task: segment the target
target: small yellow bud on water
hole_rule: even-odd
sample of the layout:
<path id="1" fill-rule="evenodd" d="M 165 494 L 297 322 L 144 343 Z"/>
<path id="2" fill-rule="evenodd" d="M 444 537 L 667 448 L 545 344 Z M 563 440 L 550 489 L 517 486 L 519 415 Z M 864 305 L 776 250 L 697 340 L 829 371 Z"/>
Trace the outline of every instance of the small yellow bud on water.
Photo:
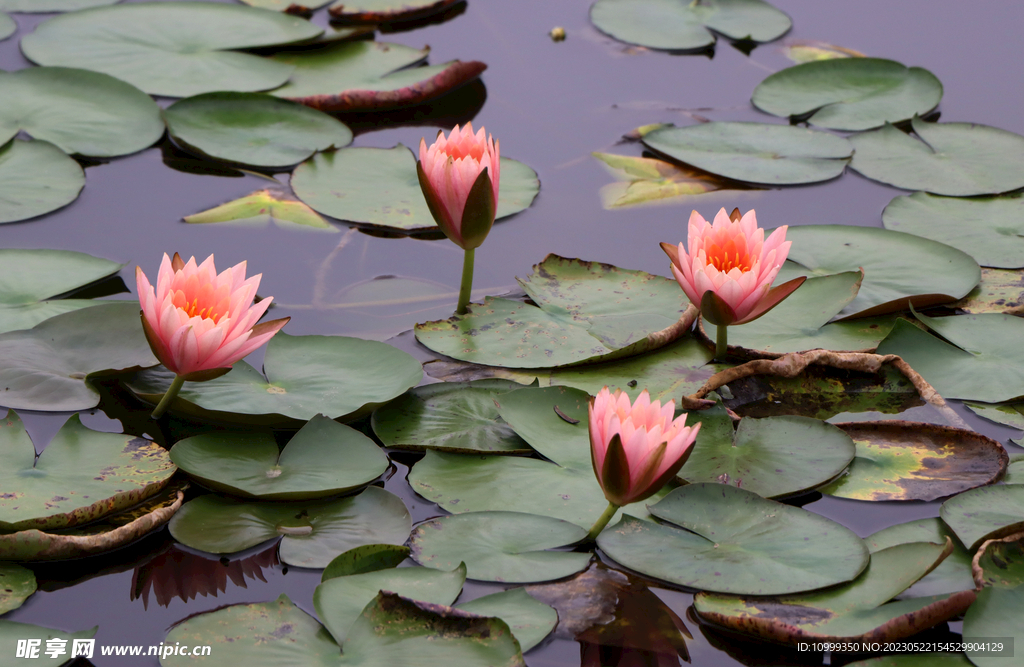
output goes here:
<path id="1" fill-rule="evenodd" d="M 565 29 L 559 26 L 555 26 L 549 33 L 549 35 L 553 41 L 558 42 L 564 41 L 566 38 L 566 33 Z"/>

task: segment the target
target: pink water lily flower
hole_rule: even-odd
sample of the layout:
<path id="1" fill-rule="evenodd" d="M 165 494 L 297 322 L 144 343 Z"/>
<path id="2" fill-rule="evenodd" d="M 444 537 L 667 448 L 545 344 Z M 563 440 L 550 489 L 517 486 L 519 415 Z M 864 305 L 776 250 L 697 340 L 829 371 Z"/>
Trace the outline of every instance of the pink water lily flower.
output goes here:
<path id="1" fill-rule="evenodd" d="M 691 302 L 701 310 L 704 317 L 713 324 L 723 326 L 749 322 L 765 314 L 801 285 L 805 278 L 798 278 L 772 289 L 771 285 L 787 257 L 792 242 L 784 240 L 788 226 L 779 227 L 765 241 L 764 230 L 758 227 L 754 209 L 740 216 L 737 208 L 731 218 L 723 207 L 710 225 L 696 210 L 692 212 L 689 222 L 687 249 L 679 242 L 678 247 L 665 243 L 660 244 L 671 260 L 673 275 Z"/>
<path id="2" fill-rule="evenodd" d="M 474 249 L 482 244 L 493 224 L 498 202 L 500 176 L 500 146 L 482 127 L 474 134 L 471 122 L 460 128 L 457 124 L 448 137 L 439 131 L 436 141 L 428 148 L 422 138 L 417 166 L 420 185 L 433 217 L 448 238 L 464 249 Z"/>
<path id="3" fill-rule="evenodd" d="M 139 266 L 136 275 L 144 330 L 153 352 L 163 365 L 185 380 L 206 380 L 223 374 L 237 361 L 249 354 L 276 334 L 291 318 L 286 318 L 260 324 L 256 324 L 273 300 L 269 297 L 252 305 L 262 274 L 246 278 L 246 263 L 242 262 L 217 274 L 213 254 L 197 266 L 194 256 L 186 264 L 176 252 L 172 260 L 165 252 L 159 271 L 155 290 Z"/>
<path id="4" fill-rule="evenodd" d="M 613 394 L 605 386 L 591 402 L 589 409 L 589 427 L 593 468 L 606 497 L 611 504 L 619 507 L 646 499 L 655 493 L 676 474 L 688 458 L 701 424 L 686 427 L 687 414 L 673 420 L 675 405 L 670 399 L 664 406 L 658 401 L 652 401 L 645 389 L 632 405 L 628 396 L 619 389 Z"/>

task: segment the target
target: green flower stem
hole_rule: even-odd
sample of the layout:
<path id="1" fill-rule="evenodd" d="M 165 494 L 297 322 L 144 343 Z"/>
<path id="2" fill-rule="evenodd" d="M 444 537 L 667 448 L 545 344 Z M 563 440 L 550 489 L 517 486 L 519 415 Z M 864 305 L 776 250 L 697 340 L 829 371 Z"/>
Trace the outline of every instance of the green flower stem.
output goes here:
<path id="1" fill-rule="evenodd" d="M 715 359 L 722 362 L 726 357 L 728 344 L 727 341 L 727 325 L 719 324 L 717 327 L 717 335 Z"/>
<path id="2" fill-rule="evenodd" d="M 158 419 L 162 416 L 181 389 L 185 381 L 184 377 L 177 374 L 159 403 L 153 412 L 150 418 Z"/>
<path id="3" fill-rule="evenodd" d="M 619 508 L 619 506 L 614 503 L 609 502 L 608 506 L 603 513 L 594 524 L 586 537 L 586 541 L 594 541 L 608 523 Z"/>
<path id="4" fill-rule="evenodd" d="M 465 249 L 462 278 L 456 314 L 466 314 L 471 294 L 474 269 L 474 262 L 475 248 Z"/>

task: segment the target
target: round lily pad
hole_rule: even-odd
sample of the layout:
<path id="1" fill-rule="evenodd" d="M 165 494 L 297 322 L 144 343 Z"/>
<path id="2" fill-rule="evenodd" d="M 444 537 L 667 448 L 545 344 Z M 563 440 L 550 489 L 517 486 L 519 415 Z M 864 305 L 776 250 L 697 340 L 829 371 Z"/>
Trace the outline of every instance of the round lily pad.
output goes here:
<path id="1" fill-rule="evenodd" d="M 693 452 L 678 475 L 691 483 L 717 481 L 753 492 L 764 497 L 788 496 L 810 490 L 833 479 L 843 471 L 854 457 L 854 446 L 850 438 L 838 428 L 820 420 L 796 416 L 783 416 L 760 419 L 742 418 L 736 428 L 721 405 L 690 415 L 689 422 L 701 421 L 702 427 L 693 446 Z"/>
<path id="2" fill-rule="evenodd" d="M 28 597 L 38 589 L 34 572 L 15 563 L 5 562 L 0 562 L 0 615 L 4 614 L 20 607 Z"/>
<path id="3" fill-rule="evenodd" d="M 552 608 L 530 596 L 524 588 L 520 587 L 485 596 L 457 605 L 456 609 L 487 617 L 497 617 L 502 619 L 509 627 L 518 641 L 523 652 L 528 651 L 543 640 L 552 631 L 559 620 L 557 612 Z"/>
<path id="4" fill-rule="evenodd" d="M 267 167 L 284 167 L 298 164 L 316 152 L 348 145 L 352 140 L 351 130 L 337 119 L 303 105 L 261 93 L 215 92 L 182 99 L 163 111 L 169 132 L 176 142 L 201 155 L 240 164 Z"/>
<path id="5" fill-rule="evenodd" d="M 171 460 L 190 475 L 211 488 L 242 497 L 269 500 L 306 500 L 341 494 L 371 483 L 388 468 L 388 458 L 374 442 L 358 431 L 318 414 L 298 431 L 280 452 L 272 435 L 264 433 L 252 434 L 218 431 L 187 438 L 176 443 L 171 451 Z"/>
<path id="6" fill-rule="evenodd" d="M 291 183 L 297 197 L 319 212 L 345 221 L 409 232 L 437 230 L 420 188 L 416 170 L 416 159 L 407 147 L 399 145 L 391 149 L 369 148 L 350 148 L 319 154 L 295 168 Z M 536 174 L 530 167 L 508 158 L 502 158 L 500 188 L 497 215 L 498 219 L 520 212 L 529 207 L 538 193 L 540 185 Z"/>
<path id="7" fill-rule="evenodd" d="M 1003 447 L 996 441 L 971 431 L 925 423 L 894 421 L 838 423 L 856 444 L 856 456 L 846 475 L 820 490 L 825 494 L 852 499 L 877 501 L 900 500 L 916 500 L 931 501 L 994 482 L 1003 474 L 1008 462 L 1008 457 Z"/>
<path id="8" fill-rule="evenodd" d="M 997 642 L 1001 639 L 1014 638 L 1020 635 L 1020 620 L 1024 611 L 1024 584 L 1011 589 L 994 587 L 987 587 L 978 592 L 976 600 L 964 615 L 963 628 L 964 637 L 994 638 Z M 1022 662 L 1020 657 L 1016 654 L 1008 661 L 1009 646 L 1004 642 L 1002 653 L 996 654 L 973 648 L 965 653 L 976 667 L 1007 667 L 1011 665 L 1018 667 Z"/>
<path id="9" fill-rule="evenodd" d="M 348 23 L 369 23 L 374 24 L 417 19 L 435 14 L 454 4 L 460 0 L 338 0 L 328 9 L 329 13 L 334 19 Z"/>
<path id="10" fill-rule="evenodd" d="M 244 503 L 213 495 L 202 496 L 186 503 L 170 522 L 169 528 L 173 537 L 187 546 L 211 553 L 235 553 L 271 539 L 281 538 L 280 559 L 291 565 L 310 568 L 325 568 L 334 557 L 354 547 L 369 544 L 403 544 L 411 531 L 411 517 L 401 499 L 377 487 L 369 487 L 358 495 L 321 503 Z"/>
<path id="11" fill-rule="evenodd" d="M 804 63 L 780 71 L 769 76 L 755 88 L 751 101 L 757 108 L 777 116 L 806 119 L 812 124 L 831 129 L 857 131 L 877 127 L 887 122 L 893 123 L 927 113 L 938 105 L 943 93 L 943 86 L 932 73 L 919 67 L 907 67 L 897 62 L 876 58 L 837 58 Z"/>
<path id="12" fill-rule="evenodd" d="M 527 583 L 559 579 L 585 570 L 593 554 L 548 550 L 573 544 L 585 538 L 588 532 L 579 526 L 559 519 L 518 512 L 493 512 L 472 512 L 433 519 L 416 527 L 411 538 L 412 557 L 424 566 L 447 570 L 465 561 L 468 578 L 487 581 Z"/>
<path id="13" fill-rule="evenodd" d="M 964 544 L 973 551 L 985 540 L 1002 537 L 1024 530 L 1024 484 L 990 486 L 978 488 L 962 493 L 944 502 L 939 512 L 944 522 L 952 528 Z"/>
<path id="14" fill-rule="evenodd" d="M 528 453 L 533 451 L 498 415 L 495 397 L 522 387 L 517 383 L 504 380 L 481 380 L 470 383 L 442 383 L 415 388 L 373 413 L 372 422 L 373 431 L 385 446 L 416 451 L 427 449 L 461 453 L 484 452 Z"/>
<path id="15" fill-rule="evenodd" d="M 678 2 L 671 0 L 598 0 L 590 9 L 590 19 L 599 30 L 621 41 L 651 48 L 667 50 L 690 50 L 703 48 L 716 43 L 715 32 L 735 41 L 770 42 L 787 33 L 792 25 L 790 17 L 763 0 L 707 0 L 698 3 Z"/>
<path id="16" fill-rule="evenodd" d="M 853 152 L 853 146 L 844 138 L 795 126 L 740 122 L 710 122 L 684 127 L 669 127 L 653 131 L 643 137 L 643 142 L 649 147 L 672 158 L 714 174 L 739 181 L 771 185 L 788 185 L 818 182 L 834 178 L 842 174 Z"/>
<path id="17" fill-rule="evenodd" d="M 278 87 L 290 78 L 294 67 L 262 57 L 233 50 L 297 43 L 317 38 L 324 30 L 301 18 L 242 5 L 201 2 L 151 2 L 116 5 L 83 10 L 50 18 L 21 40 L 21 48 L 26 57 L 38 64 L 82 68 L 102 72 L 123 80 L 150 94 L 180 97 L 215 91 L 260 91 Z"/>
<path id="18" fill-rule="evenodd" d="M 264 364 L 265 377 L 244 361 L 236 363 L 230 373 L 210 381 L 186 383 L 171 407 L 171 411 L 220 422 L 285 426 L 308 421 L 320 413 L 332 419 L 350 420 L 363 416 L 417 384 L 422 377 L 421 365 L 408 354 L 384 343 L 340 336 L 295 336 L 279 333 L 268 343 Z M 142 372 L 132 378 L 129 387 L 144 399 L 155 402 L 162 398 L 174 375 L 162 368 Z"/>
<path id="19" fill-rule="evenodd" d="M 700 483 L 678 488 L 649 509 L 654 516 L 675 525 L 659 524 L 625 516 L 618 524 L 606 528 L 598 537 L 598 546 L 614 560 L 645 575 L 683 586 L 709 591 L 749 595 L 778 595 L 815 589 L 851 581 L 868 565 L 869 555 L 863 543 L 852 531 L 830 520 L 802 509 L 764 499 L 749 491 L 718 483 Z"/>
<path id="20" fill-rule="evenodd" d="M 895 197 L 883 211 L 882 220 L 886 228 L 932 239 L 960 249 L 972 256 L 982 266 L 1004 268 L 1024 268 L 1024 195 L 1018 193 L 1000 196 L 968 199 L 938 196 L 922 192 L 917 192 L 911 195 Z"/>
<path id="21" fill-rule="evenodd" d="M 965 196 L 997 194 L 1024 187 L 1024 137 L 1007 131 L 985 125 L 965 123 L 929 123 L 915 117 L 911 122 L 916 138 L 888 124 L 877 130 L 852 137 L 855 154 L 850 166 L 867 178 L 909 190 L 921 190 L 940 195 Z"/>
<path id="22" fill-rule="evenodd" d="M 114 511 L 133 505 L 156 493 L 167 484 L 176 469 L 163 448 L 152 441 L 127 435 L 91 431 L 82 425 L 77 415 L 72 416 L 38 457 L 18 415 L 10 410 L 0 422 L 0 489 L 0 530 L 8 532 L 32 528 L 43 529 L 63 528 L 90 522 Z"/>
<path id="23" fill-rule="evenodd" d="M 13 72 L 0 72 L 0 93 L 6 101 L 0 112 L 0 143 L 4 143 L 22 131 L 37 139 L 50 142 L 67 153 L 98 157 L 108 157 L 137 152 L 148 147 L 160 139 L 164 131 L 159 109 L 151 97 L 132 85 L 103 73 L 64 67 L 31 67 Z"/>
<path id="24" fill-rule="evenodd" d="M 813 276 L 863 270 L 864 277 L 857 295 L 839 314 L 846 317 L 868 317 L 906 309 L 911 305 L 918 308 L 956 300 L 968 294 L 980 280 L 980 267 L 971 256 L 957 248 L 909 234 L 876 228 L 836 225 L 810 225 L 789 228 L 786 239 L 792 243 L 788 258 L 776 280 L 780 283 L 801 275 Z"/>
<path id="25" fill-rule="evenodd" d="M 898 598 L 919 597 L 947 594 L 959 591 L 970 590 L 975 586 L 971 568 L 972 554 L 966 549 L 952 530 L 940 518 L 926 518 L 896 525 L 883 529 L 865 538 L 869 550 L 873 553 L 896 545 L 914 542 L 928 542 L 942 544 L 948 537 L 953 546 L 952 553 L 933 570 L 901 593 Z"/>
<path id="26" fill-rule="evenodd" d="M 85 175 L 80 165 L 53 144 L 38 140 L 28 141 L 16 139 L 0 148 L 0 224 L 30 219 L 61 208 L 74 201 L 78 196 L 85 183 Z"/>

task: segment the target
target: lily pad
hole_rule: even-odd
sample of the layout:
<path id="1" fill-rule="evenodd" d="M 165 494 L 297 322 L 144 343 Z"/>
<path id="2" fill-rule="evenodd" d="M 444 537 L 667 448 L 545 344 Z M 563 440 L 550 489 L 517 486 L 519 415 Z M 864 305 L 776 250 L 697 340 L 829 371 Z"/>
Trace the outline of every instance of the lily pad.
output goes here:
<path id="1" fill-rule="evenodd" d="M 856 442 L 856 456 L 847 473 L 831 484 L 821 489 L 822 493 L 839 497 L 873 501 L 910 500 L 931 501 L 994 482 L 1002 476 L 1008 462 L 1008 456 L 999 442 L 971 431 L 925 423 L 894 421 L 837 424 Z"/>
<path id="2" fill-rule="evenodd" d="M 333 0 L 299 0 L 299 3 L 292 0 L 240 0 L 246 4 L 254 7 L 278 11 L 284 11 L 294 6 L 298 6 L 310 10 L 316 10 L 330 3 Z"/>
<path id="3" fill-rule="evenodd" d="M 123 80 L 150 94 L 181 97 L 216 91 L 256 91 L 276 88 L 288 80 L 295 68 L 287 64 L 233 50 L 282 45 L 312 40 L 324 30 L 301 18 L 241 5 L 200 2 L 153 2 L 124 4 L 83 10 L 50 18 L 21 40 L 21 48 L 27 58 L 40 65 L 76 67 L 102 72 Z"/>
<path id="4" fill-rule="evenodd" d="M 1024 533 L 1019 533 L 1000 540 L 989 542 L 978 559 L 978 567 L 981 571 L 981 582 L 984 586 L 1008 589 L 1016 588 L 1024 585 Z"/>
<path id="5" fill-rule="evenodd" d="M 176 443 L 171 451 L 171 460 L 192 477 L 211 488 L 245 498 L 256 498 L 264 500 L 307 500 L 346 493 L 370 483 L 388 468 L 388 458 L 374 442 L 358 431 L 318 414 L 298 431 L 280 452 L 272 434 L 217 431 L 187 438 Z"/>
<path id="6" fill-rule="evenodd" d="M 776 280 L 780 283 L 802 275 L 812 276 L 863 270 L 864 278 L 856 297 L 840 313 L 847 318 L 875 316 L 907 309 L 910 305 L 919 308 L 957 300 L 969 293 L 980 280 L 980 268 L 975 260 L 965 252 L 938 242 L 912 235 L 883 229 L 842 225 L 810 225 L 789 228 L 786 239 L 793 242 L 788 258 Z"/>
<path id="7" fill-rule="evenodd" d="M 1024 430 L 1024 401 L 1020 402 L 1011 402 L 999 404 L 983 404 L 967 402 L 966 407 L 975 413 L 991 421 L 1018 429 Z M 1019 456 L 1011 458 L 1011 463 L 1017 460 Z M 1012 442 L 1020 444 L 1021 438 Z"/>
<path id="8" fill-rule="evenodd" d="M 36 578 L 34 572 L 15 563 L 5 562 L 0 562 L 0 615 L 4 614 L 20 607 L 37 589 Z"/>
<path id="9" fill-rule="evenodd" d="M 690 483 L 719 482 L 751 491 L 764 497 L 778 497 L 798 494 L 815 488 L 833 479 L 844 470 L 854 457 L 854 446 L 849 437 L 838 428 L 819 420 L 796 416 L 783 416 L 760 419 L 743 418 L 735 429 L 732 420 L 721 405 L 690 415 L 690 421 L 699 420 L 702 425 L 691 455 L 678 475 Z"/>
<path id="10" fill-rule="evenodd" d="M 999 485 L 977 488 L 960 494 L 944 502 L 940 509 L 940 515 L 945 523 L 952 529 L 966 546 L 973 551 L 985 540 L 999 538 L 1018 532 L 1024 531 L 1024 485 Z"/>
<path id="11" fill-rule="evenodd" d="M 981 268 L 981 282 L 964 298 L 948 306 L 960 312 L 969 314 L 1002 313 L 1012 315 L 1024 315 L 1024 270 L 1007 270 L 991 268 Z"/>
<path id="12" fill-rule="evenodd" d="M 773 115 L 807 120 L 810 124 L 837 130 L 859 131 L 925 114 L 938 105 L 943 93 L 943 86 L 932 73 L 920 67 L 907 67 L 897 62 L 876 58 L 837 58 L 799 64 L 770 75 L 755 88 L 752 98 L 754 106 Z"/>
<path id="13" fill-rule="evenodd" d="M 273 168 L 290 166 L 300 163 L 314 153 L 348 145 L 353 137 L 351 130 L 337 119 L 309 107 L 261 93 L 214 92 L 183 99 L 168 107 L 163 113 L 170 134 L 179 144 L 200 155 L 239 164 Z"/>
<path id="14" fill-rule="evenodd" d="M 639 271 L 622 269 L 609 264 L 570 259 L 551 254 L 534 267 L 534 273 L 525 280 L 517 279 L 536 306 L 507 299 L 488 297 L 483 304 L 470 304 L 468 312 L 448 319 L 418 324 L 415 329 L 417 340 L 436 352 L 461 360 L 480 364 L 521 368 L 547 368 L 630 356 L 660 347 L 685 334 L 687 329 L 678 323 L 688 304 L 676 281 Z"/>
<path id="15" fill-rule="evenodd" d="M 881 216 L 886 228 L 932 239 L 960 249 L 972 256 L 983 266 L 1002 268 L 1024 268 L 1024 194 L 1017 193 L 995 197 L 986 197 L 966 199 L 933 195 L 925 192 L 917 192 L 911 195 L 898 196 L 889 203 Z"/>
<path id="16" fill-rule="evenodd" d="M 657 130 L 645 135 L 642 142 L 652 149 L 687 164 L 717 175 L 743 182 L 771 185 L 788 185 L 818 182 L 835 178 L 842 174 L 853 152 L 853 146 L 844 138 L 795 126 L 742 122 L 710 122 L 683 127 L 670 127 Z"/>
<path id="17" fill-rule="evenodd" d="M 649 509 L 653 516 L 676 525 L 652 523 L 627 516 L 598 535 L 598 545 L 609 557 L 642 574 L 678 585 L 709 591 L 747 595 L 776 595 L 806 591 L 851 581 L 868 565 L 869 555 L 863 543 L 852 531 L 830 520 L 802 509 L 764 499 L 750 491 L 716 483 L 700 483 L 677 488 Z"/>
<path id="18" fill-rule="evenodd" d="M 435 14 L 454 4 L 460 0 L 338 0 L 328 10 L 332 18 L 349 23 L 367 23 L 376 24 L 417 19 Z"/>
<path id="19" fill-rule="evenodd" d="M 373 431 L 386 447 L 416 451 L 428 449 L 462 453 L 488 452 L 529 453 L 533 451 L 499 416 L 495 401 L 496 397 L 522 387 L 518 383 L 502 380 L 481 380 L 469 383 L 442 383 L 415 388 L 373 413 L 372 422 Z"/>
<path id="20" fill-rule="evenodd" d="M 907 637 L 962 613 L 974 599 L 974 591 L 965 591 L 946 596 L 933 596 L 886 603 L 922 576 L 947 556 L 949 546 L 917 542 L 890 547 L 873 553 L 867 569 L 854 581 L 828 591 L 776 598 L 737 598 L 699 592 L 694 599 L 695 610 L 702 618 L 718 625 L 776 643 L 793 644 L 808 640 L 854 640 L 885 642 Z"/>
<path id="21" fill-rule="evenodd" d="M 554 609 L 530 596 L 524 588 L 520 587 L 477 598 L 471 601 L 456 605 L 455 609 L 486 617 L 498 617 L 506 623 L 519 643 L 524 653 L 541 642 L 554 628 L 560 619 Z"/>
<path id="22" fill-rule="evenodd" d="M 491 511 L 487 512 L 472 512 L 436 518 L 421 524 L 414 530 L 411 539 L 412 557 L 423 566 L 447 570 L 461 562 L 465 562 L 468 578 L 484 581 L 530 583 L 563 578 L 585 570 L 593 554 L 548 550 L 575 544 L 587 536 L 587 530 L 572 523 L 548 517 L 518 512 Z"/>
<path id="23" fill-rule="evenodd" d="M 49 640 L 62 640 L 64 646 L 68 647 L 68 655 L 76 641 L 95 637 L 98 626 L 89 629 L 76 632 L 70 632 L 29 624 L 6 620 L 0 620 L 0 651 L 8 665 L 16 665 L 21 663 L 21 658 L 16 658 L 18 642 L 30 639 L 40 640 L 40 657 L 52 664 L 63 664 L 50 662 L 44 651 Z"/>
<path id="24" fill-rule="evenodd" d="M 964 615 L 963 630 L 964 637 L 994 638 L 997 642 L 1020 635 L 1020 621 L 1024 606 L 1024 585 L 1012 589 L 987 587 L 978 592 L 976 601 Z M 978 667 L 1020 667 L 1024 662 L 1019 654 L 1010 655 L 1013 649 L 1003 642 L 1003 651 L 999 653 L 986 653 L 976 650 L 968 650 L 966 653 L 971 662 Z"/>
<path id="25" fill-rule="evenodd" d="M 740 184 L 730 184 L 722 178 L 653 158 L 630 156 L 593 152 L 592 156 L 600 160 L 619 181 L 602 187 L 600 193 L 603 206 L 607 209 L 626 208 L 655 203 L 663 203 L 663 200 L 701 194 L 722 189 L 744 189 Z"/>
<path id="26" fill-rule="evenodd" d="M 79 164 L 54 145 L 44 141 L 15 139 L 0 148 L 0 224 L 30 219 L 61 208 L 74 201 L 78 196 L 85 183 L 84 172 Z"/>
<path id="27" fill-rule="evenodd" d="M 265 377 L 244 361 L 236 363 L 230 373 L 208 382 L 186 383 L 171 407 L 171 411 L 219 422 L 285 426 L 308 421 L 320 413 L 332 419 L 350 420 L 363 416 L 417 384 L 422 377 L 421 365 L 408 354 L 383 343 L 339 336 L 295 336 L 279 333 L 268 344 L 264 364 Z M 162 368 L 142 372 L 132 378 L 128 386 L 142 398 L 155 403 L 162 397 L 174 375 Z"/>
<path id="28" fill-rule="evenodd" d="M 277 52 L 268 62 L 295 69 L 287 84 L 274 90 L 271 94 L 289 99 L 323 111 L 377 111 L 415 105 L 434 99 L 478 77 L 487 68 L 484 63 L 473 61 L 465 62 L 456 60 L 440 65 L 417 67 L 428 55 L 429 49 L 416 49 L 399 44 L 357 40 L 329 43 L 319 47 Z"/>
<path id="29" fill-rule="evenodd" d="M 0 0 L 0 10 L 15 13 L 45 13 L 74 11 L 88 8 L 114 4 L 121 0 Z"/>
<path id="30" fill-rule="evenodd" d="M 851 138 L 856 151 L 850 167 L 868 178 L 904 189 L 921 190 L 940 195 L 965 196 L 997 194 L 1024 187 L 1024 137 L 998 128 L 972 123 L 928 123 L 916 117 L 911 122 L 916 139 L 888 124 L 874 131 L 857 135 Z"/>
<path id="31" fill-rule="evenodd" d="M 255 667 L 337 667 L 341 658 L 340 649 L 323 626 L 294 603 L 283 593 L 276 601 L 262 603 L 233 605 L 208 612 L 190 616 L 172 628 L 164 641 L 165 645 L 209 646 L 215 659 Z M 170 655 L 159 660 L 163 667 L 193 666 L 198 662 L 193 656 Z"/>
<path id="32" fill-rule="evenodd" d="M 377 487 L 369 487 L 358 495 L 321 503 L 243 503 L 212 495 L 201 496 L 186 503 L 171 521 L 169 528 L 173 537 L 187 546 L 211 553 L 234 553 L 276 538 L 281 538 L 280 557 L 283 562 L 299 567 L 324 568 L 338 555 L 354 547 L 369 544 L 403 544 L 411 531 L 411 517 L 401 499 Z"/>
<path id="33" fill-rule="evenodd" d="M 713 45 L 716 41 L 715 32 L 735 41 L 770 42 L 787 33 L 792 25 L 790 17 L 763 0 L 705 0 L 697 2 L 679 2 L 672 0 L 598 0 L 590 9 L 590 19 L 599 30 L 621 41 L 651 48 L 667 50 L 695 50 Z"/>
<path id="34" fill-rule="evenodd" d="M 0 334 L 0 403 L 11 408 L 46 411 L 69 411 L 89 409 L 97 405 L 100 398 L 98 393 L 87 381 L 89 375 L 106 371 L 125 371 L 151 366 L 158 363 L 150 350 L 141 326 L 138 302 L 107 303 L 55 316 L 30 329 Z"/>
<path id="35" fill-rule="evenodd" d="M 0 95 L 7 101 L 0 111 L 0 143 L 5 143 L 20 132 L 24 132 L 36 139 L 48 141 L 67 153 L 99 157 L 108 157 L 137 152 L 150 146 L 160 139 L 164 131 L 159 108 L 151 97 L 132 85 L 102 73 L 64 67 L 30 67 L 17 71 L 0 73 Z"/>
<path id="36" fill-rule="evenodd" d="M 1024 377 L 1018 372 L 1024 361 L 1024 351 L 1020 344 L 1024 329 L 1024 319 L 1000 314 L 967 315 L 937 318 L 917 314 L 918 319 L 946 340 L 941 340 L 904 320 L 898 322 L 886 339 L 878 345 L 877 354 L 898 354 L 944 397 L 996 403 L 1024 396 Z"/>
<path id="37" fill-rule="evenodd" d="M 239 225 L 258 225 L 267 226 L 271 221 L 278 227 L 288 229 L 312 229 L 338 233 L 338 229 L 327 222 L 307 205 L 300 201 L 283 187 L 272 186 L 241 198 L 183 218 L 188 224 L 233 223 Z"/>
<path id="38" fill-rule="evenodd" d="M 897 596 L 898 599 L 946 594 L 975 588 L 971 568 L 972 554 L 966 549 L 952 530 L 939 518 L 925 518 L 888 527 L 864 538 L 870 552 L 874 553 L 897 545 L 918 542 L 944 543 L 948 538 L 954 547 L 949 556 L 931 571 Z"/>
<path id="39" fill-rule="evenodd" d="M 407 558 L 411 550 L 406 546 L 382 544 L 370 544 L 353 548 L 334 558 L 323 571 L 321 581 L 324 582 L 333 578 L 379 571 L 396 567 Z"/>
<path id="40" fill-rule="evenodd" d="M 9 16 L 5 13 L 0 12 L 0 41 L 5 40 L 19 30 L 17 23 Z"/>
<path id="41" fill-rule="evenodd" d="M 317 155 L 297 167 L 292 176 L 291 185 L 298 197 L 320 213 L 350 222 L 408 232 L 436 231 L 437 227 L 427 207 L 416 174 L 416 159 L 410 150 L 400 144 L 391 149 L 369 148 L 349 148 Z M 529 207 L 539 191 L 540 185 L 536 174 L 530 167 L 508 158 L 502 158 L 500 189 L 497 214 L 498 219 L 520 212 Z"/>
<path id="42" fill-rule="evenodd" d="M 854 57 L 859 58 L 868 57 L 864 53 L 851 49 L 819 41 L 793 40 L 787 40 L 782 50 L 786 57 L 795 63 L 799 64 L 809 62 L 839 58 L 849 58 Z"/>
<path id="43" fill-rule="evenodd" d="M 449 605 L 458 597 L 466 578 L 466 567 L 458 564 L 451 571 L 445 571 L 423 567 L 393 568 L 379 571 L 332 578 L 317 586 L 313 596 L 313 601 L 318 615 L 334 638 L 340 644 L 344 643 L 352 626 L 359 618 L 365 607 L 374 601 L 380 591 L 384 590 L 409 598 L 434 604 Z"/>
<path id="44" fill-rule="evenodd" d="M 32 327 L 49 318 L 62 313 L 104 303 L 87 299 L 56 299 L 60 295 L 80 289 L 116 274 L 124 265 L 82 253 L 64 250 L 0 249 L 0 333 Z"/>
<path id="45" fill-rule="evenodd" d="M 1024 454 L 1018 454 L 1010 457 L 1010 462 L 1003 480 L 1007 484 L 1024 484 Z M 1019 440 L 1015 443 L 1020 444 Z"/>
<path id="46" fill-rule="evenodd" d="M 919 653 L 909 653 L 888 655 L 855 662 L 848 663 L 848 667 L 971 667 L 972 664 L 963 653 L 939 652 L 923 652 Z"/>

